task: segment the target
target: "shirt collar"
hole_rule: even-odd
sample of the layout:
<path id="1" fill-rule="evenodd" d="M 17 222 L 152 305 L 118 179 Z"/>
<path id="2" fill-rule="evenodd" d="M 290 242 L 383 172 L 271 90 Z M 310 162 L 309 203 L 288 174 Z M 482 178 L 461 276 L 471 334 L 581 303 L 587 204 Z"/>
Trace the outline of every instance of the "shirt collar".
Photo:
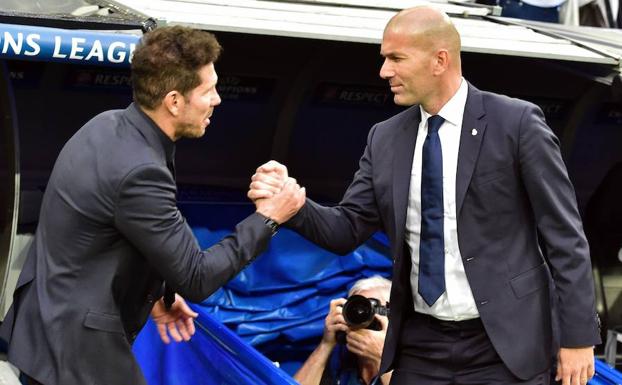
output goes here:
<path id="1" fill-rule="evenodd" d="M 459 122 L 461 122 L 465 106 L 468 93 L 468 85 L 464 78 L 461 78 L 461 84 L 456 92 L 437 114 L 444 118 L 445 121 L 450 123 L 455 126 L 458 126 Z M 420 104 L 421 117 L 421 121 L 426 121 L 431 116 Z"/>
<path id="2" fill-rule="evenodd" d="M 161 145 L 164 151 L 165 159 L 168 164 L 174 165 L 175 151 L 175 142 L 170 139 L 160 128 L 139 106 L 132 102 L 130 109 L 134 110 L 147 124 L 149 128 L 156 136 L 158 141 Z"/>

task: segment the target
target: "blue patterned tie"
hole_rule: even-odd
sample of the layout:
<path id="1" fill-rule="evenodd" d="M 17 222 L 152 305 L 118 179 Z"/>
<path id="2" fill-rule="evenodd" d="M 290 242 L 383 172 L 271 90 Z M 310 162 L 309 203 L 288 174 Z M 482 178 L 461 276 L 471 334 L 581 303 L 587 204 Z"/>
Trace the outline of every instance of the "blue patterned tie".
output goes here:
<path id="1" fill-rule="evenodd" d="M 423 144 L 422 157 L 421 202 L 421 224 L 418 292 L 428 305 L 432 306 L 445 291 L 444 258 L 444 222 L 442 155 L 441 144 L 438 131 L 444 120 L 441 116 L 435 115 L 428 118 L 428 134 Z"/>

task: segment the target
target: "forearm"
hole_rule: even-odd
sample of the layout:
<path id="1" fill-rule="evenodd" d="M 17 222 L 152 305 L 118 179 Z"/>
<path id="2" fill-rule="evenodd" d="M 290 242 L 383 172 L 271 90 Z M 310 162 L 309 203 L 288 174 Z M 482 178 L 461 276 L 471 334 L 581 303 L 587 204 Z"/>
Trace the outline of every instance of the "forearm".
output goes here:
<path id="1" fill-rule="evenodd" d="M 334 346 L 323 342 L 322 341 L 312 353 L 299 370 L 294 374 L 294 379 L 302 385 L 318 385 L 320 382 L 324 371 L 326 367 Z"/>
<path id="2" fill-rule="evenodd" d="M 237 225 L 234 232 L 203 252 L 200 248 L 194 234 L 177 208 L 175 184 L 169 171 L 160 165 L 147 164 L 131 171 L 124 179 L 119 188 L 114 217 L 115 226 L 158 272 L 169 286 L 186 298 L 194 302 L 202 301 L 233 277 L 267 247 L 271 238 L 271 231 L 264 223 L 264 219 L 258 214 L 252 214 Z"/>
<path id="3" fill-rule="evenodd" d="M 375 215 L 371 218 L 353 208 L 340 205 L 333 207 L 326 207 L 318 204 L 308 198 L 305 204 L 298 214 L 289 221 L 285 225 L 301 234 L 306 238 L 326 249 L 341 255 L 349 253 L 369 238 L 378 228 L 377 219 Z"/>
<path id="4" fill-rule="evenodd" d="M 209 248 L 200 252 L 201 253 L 186 264 L 190 267 L 188 274 L 178 275 L 175 282 L 179 282 L 178 291 L 185 297 L 195 302 L 204 300 L 238 274 L 242 269 L 253 261 L 256 256 L 265 251 L 271 238 L 270 230 L 263 222 L 263 218 L 256 214 L 252 214 L 237 225 L 234 232 Z"/>

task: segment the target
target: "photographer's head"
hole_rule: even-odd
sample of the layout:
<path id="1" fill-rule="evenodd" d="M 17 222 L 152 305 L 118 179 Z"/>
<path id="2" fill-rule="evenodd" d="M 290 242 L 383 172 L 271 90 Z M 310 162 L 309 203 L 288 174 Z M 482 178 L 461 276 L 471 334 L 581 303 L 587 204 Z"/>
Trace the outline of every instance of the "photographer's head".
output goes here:
<path id="1" fill-rule="evenodd" d="M 386 279 L 378 276 L 357 281 L 350 291 L 347 301 L 343 304 L 342 315 L 350 330 L 355 330 L 365 328 L 375 330 L 382 330 L 382 326 L 378 319 L 376 319 L 376 315 L 388 316 L 388 311 L 387 300 L 390 294 L 390 289 L 391 283 Z M 338 340 L 343 341 L 344 335 L 338 335 Z"/>
<path id="2" fill-rule="evenodd" d="M 389 300 L 391 287 L 391 281 L 378 275 L 376 275 L 371 277 L 358 280 L 351 288 L 348 293 L 348 297 L 355 295 L 360 295 L 369 298 L 374 298 L 380 301 L 380 305 L 386 306 Z"/>
<path id="3" fill-rule="evenodd" d="M 134 100 L 173 141 L 183 137 L 200 137 L 204 134 L 214 108 L 222 101 L 216 90 L 217 76 L 213 64 L 218 58 L 222 49 L 214 36 L 209 32 L 181 26 L 159 28 L 144 35 L 134 53 L 131 66 Z"/>

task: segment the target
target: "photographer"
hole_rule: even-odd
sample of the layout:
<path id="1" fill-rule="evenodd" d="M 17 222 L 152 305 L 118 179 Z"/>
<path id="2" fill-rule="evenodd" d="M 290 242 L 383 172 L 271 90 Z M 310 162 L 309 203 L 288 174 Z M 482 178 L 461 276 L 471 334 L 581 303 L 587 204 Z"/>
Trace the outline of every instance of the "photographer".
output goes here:
<path id="1" fill-rule="evenodd" d="M 366 328 L 359 328 L 347 323 L 342 312 L 347 301 L 343 298 L 331 300 L 329 312 L 325 320 L 324 334 L 320 343 L 298 371 L 294 377 L 301 385 L 382 385 L 390 384 L 391 371 L 378 378 L 381 357 L 387 330 L 388 319 L 386 315 L 374 314 L 374 322 Z M 391 281 L 379 276 L 358 280 L 350 290 L 347 298 L 357 295 L 370 299 L 370 304 L 379 303 L 382 307 L 387 306 L 391 287 Z M 345 333 L 343 340 L 339 337 L 340 332 Z M 383 309 L 376 309 L 375 313 L 383 312 Z"/>

